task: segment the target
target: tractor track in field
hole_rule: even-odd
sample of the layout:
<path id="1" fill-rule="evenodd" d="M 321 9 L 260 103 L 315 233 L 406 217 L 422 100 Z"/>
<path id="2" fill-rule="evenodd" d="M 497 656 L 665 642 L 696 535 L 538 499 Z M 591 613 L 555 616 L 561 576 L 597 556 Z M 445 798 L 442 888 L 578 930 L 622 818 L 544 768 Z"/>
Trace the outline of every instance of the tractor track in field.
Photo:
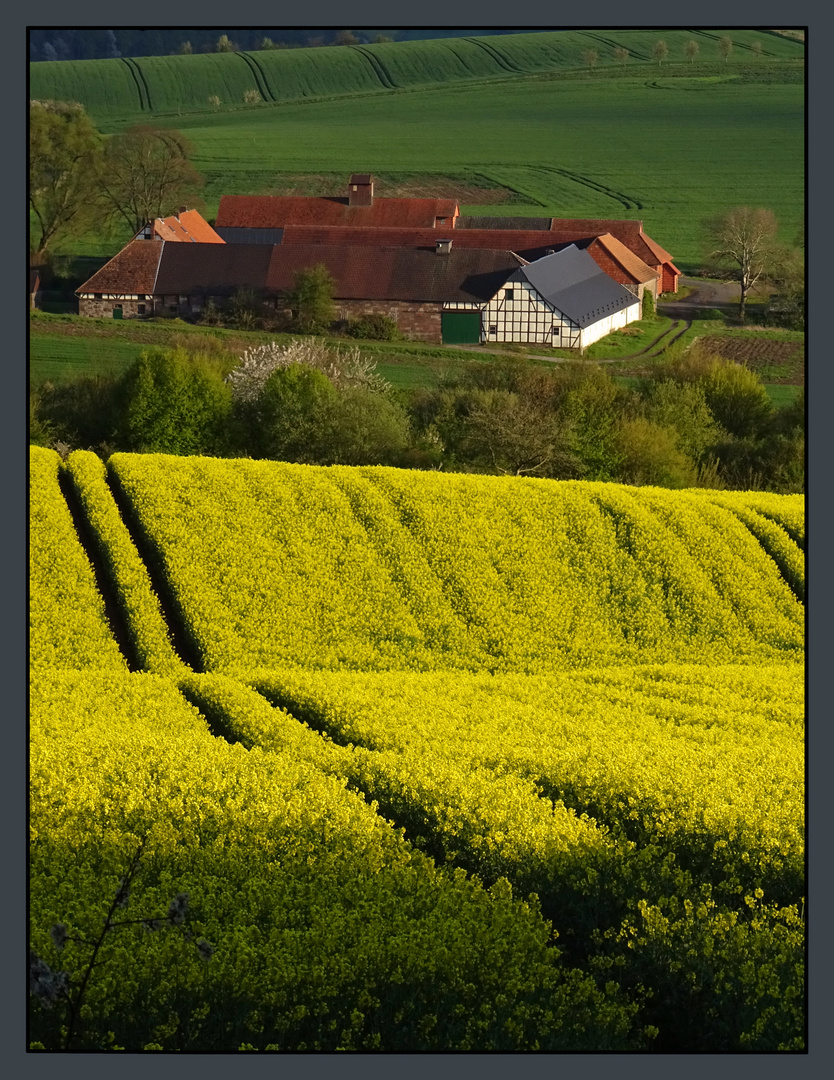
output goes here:
<path id="1" fill-rule="evenodd" d="M 105 616 L 119 649 L 132 673 L 142 670 L 125 614 L 117 598 L 117 590 L 99 548 L 96 536 L 85 514 L 71 478 L 62 467 L 58 475 L 59 486 L 69 512 L 75 532 L 93 571 L 96 587 L 104 602 Z"/>
<path id="2" fill-rule="evenodd" d="M 59 472 L 59 486 L 70 514 L 76 534 L 92 569 L 97 589 L 103 600 L 107 622 L 130 671 L 137 672 L 145 670 L 139 659 L 129 621 L 119 597 L 119 587 L 101 550 L 99 538 L 86 515 L 70 474 L 62 468 Z M 197 650 L 189 638 L 174 598 L 161 573 L 157 572 L 156 562 L 125 499 L 108 472 L 107 485 L 130 538 L 145 568 L 151 588 L 155 595 L 175 654 L 184 664 L 196 673 L 201 673 L 204 669 Z"/>

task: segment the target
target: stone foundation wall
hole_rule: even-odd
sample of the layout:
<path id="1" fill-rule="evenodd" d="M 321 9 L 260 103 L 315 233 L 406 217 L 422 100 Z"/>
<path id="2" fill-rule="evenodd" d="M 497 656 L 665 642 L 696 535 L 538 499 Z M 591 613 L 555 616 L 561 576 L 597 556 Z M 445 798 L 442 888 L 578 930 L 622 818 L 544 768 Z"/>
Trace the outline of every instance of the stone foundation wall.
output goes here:
<path id="1" fill-rule="evenodd" d="M 126 319 L 141 317 L 152 314 L 152 301 L 120 300 L 95 300 L 79 298 L 79 315 L 100 318 L 112 318 L 114 308 L 120 305 L 122 309 L 122 317 Z M 140 306 L 145 308 L 143 313 L 139 311 Z"/>
<path id="2" fill-rule="evenodd" d="M 380 301 L 336 300 L 335 304 L 340 320 L 355 320 L 365 315 L 378 314 L 384 315 L 394 320 L 403 335 L 411 339 L 433 343 L 442 343 L 441 316 L 442 304 L 433 302 Z"/>

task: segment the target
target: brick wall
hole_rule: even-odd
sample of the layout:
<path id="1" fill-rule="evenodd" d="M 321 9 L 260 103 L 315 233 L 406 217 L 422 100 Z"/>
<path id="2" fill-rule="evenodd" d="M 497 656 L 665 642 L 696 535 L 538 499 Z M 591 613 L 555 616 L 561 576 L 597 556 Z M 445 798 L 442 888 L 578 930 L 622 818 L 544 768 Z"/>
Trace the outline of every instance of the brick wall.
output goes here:
<path id="1" fill-rule="evenodd" d="M 659 278 L 646 283 L 636 283 L 633 277 L 624 270 L 606 251 L 596 244 L 591 244 L 588 250 L 597 264 L 615 281 L 629 288 L 642 301 L 644 291 L 648 288 L 656 301 L 658 293 Z"/>
<path id="2" fill-rule="evenodd" d="M 442 342 L 441 317 L 442 304 L 436 302 L 378 301 L 348 300 L 336 300 L 336 306 L 341 320 L 354 320 L 364 315 L 381 314 L 393 319 L 404 336 L 425 342 L 438 343 Z"/>
<path id="3" fill-rule="evenodd" d="M 671 271 L 665 263 L 662 268 L 662 292 L 677 292 L 677 285 L 678 275 Z"/>

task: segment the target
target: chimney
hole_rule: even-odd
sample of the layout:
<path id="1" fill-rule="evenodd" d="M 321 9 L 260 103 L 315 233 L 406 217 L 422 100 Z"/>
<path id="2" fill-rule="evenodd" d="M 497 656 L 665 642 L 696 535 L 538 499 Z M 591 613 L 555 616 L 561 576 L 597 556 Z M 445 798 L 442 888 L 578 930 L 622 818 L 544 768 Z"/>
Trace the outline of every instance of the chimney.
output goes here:
<path id="1" fill-rule="evenodd" d="M 452 239 L 436 240 L 436 255 L 450 255 L 452 244 Z"/>
<path id="2" fill-rule="evenodd" d="M 371 174 L 351 174 L 348 186 L 348 205 L 352 207 L 355 206 L 371 206 L 373 203 L 373 178 Z"/>

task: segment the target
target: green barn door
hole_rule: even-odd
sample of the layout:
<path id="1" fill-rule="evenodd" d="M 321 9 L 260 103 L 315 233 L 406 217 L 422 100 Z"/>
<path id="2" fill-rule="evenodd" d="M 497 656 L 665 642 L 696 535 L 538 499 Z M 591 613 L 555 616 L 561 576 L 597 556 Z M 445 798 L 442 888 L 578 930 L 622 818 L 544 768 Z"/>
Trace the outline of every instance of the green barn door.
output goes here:
<path id="1" fill-rule="evenodd" d="M 476 344 L 480 342 L 481 320 L 481 311 L 467 312 L 441 312 L 442 343 L 455 344 Z"/>

